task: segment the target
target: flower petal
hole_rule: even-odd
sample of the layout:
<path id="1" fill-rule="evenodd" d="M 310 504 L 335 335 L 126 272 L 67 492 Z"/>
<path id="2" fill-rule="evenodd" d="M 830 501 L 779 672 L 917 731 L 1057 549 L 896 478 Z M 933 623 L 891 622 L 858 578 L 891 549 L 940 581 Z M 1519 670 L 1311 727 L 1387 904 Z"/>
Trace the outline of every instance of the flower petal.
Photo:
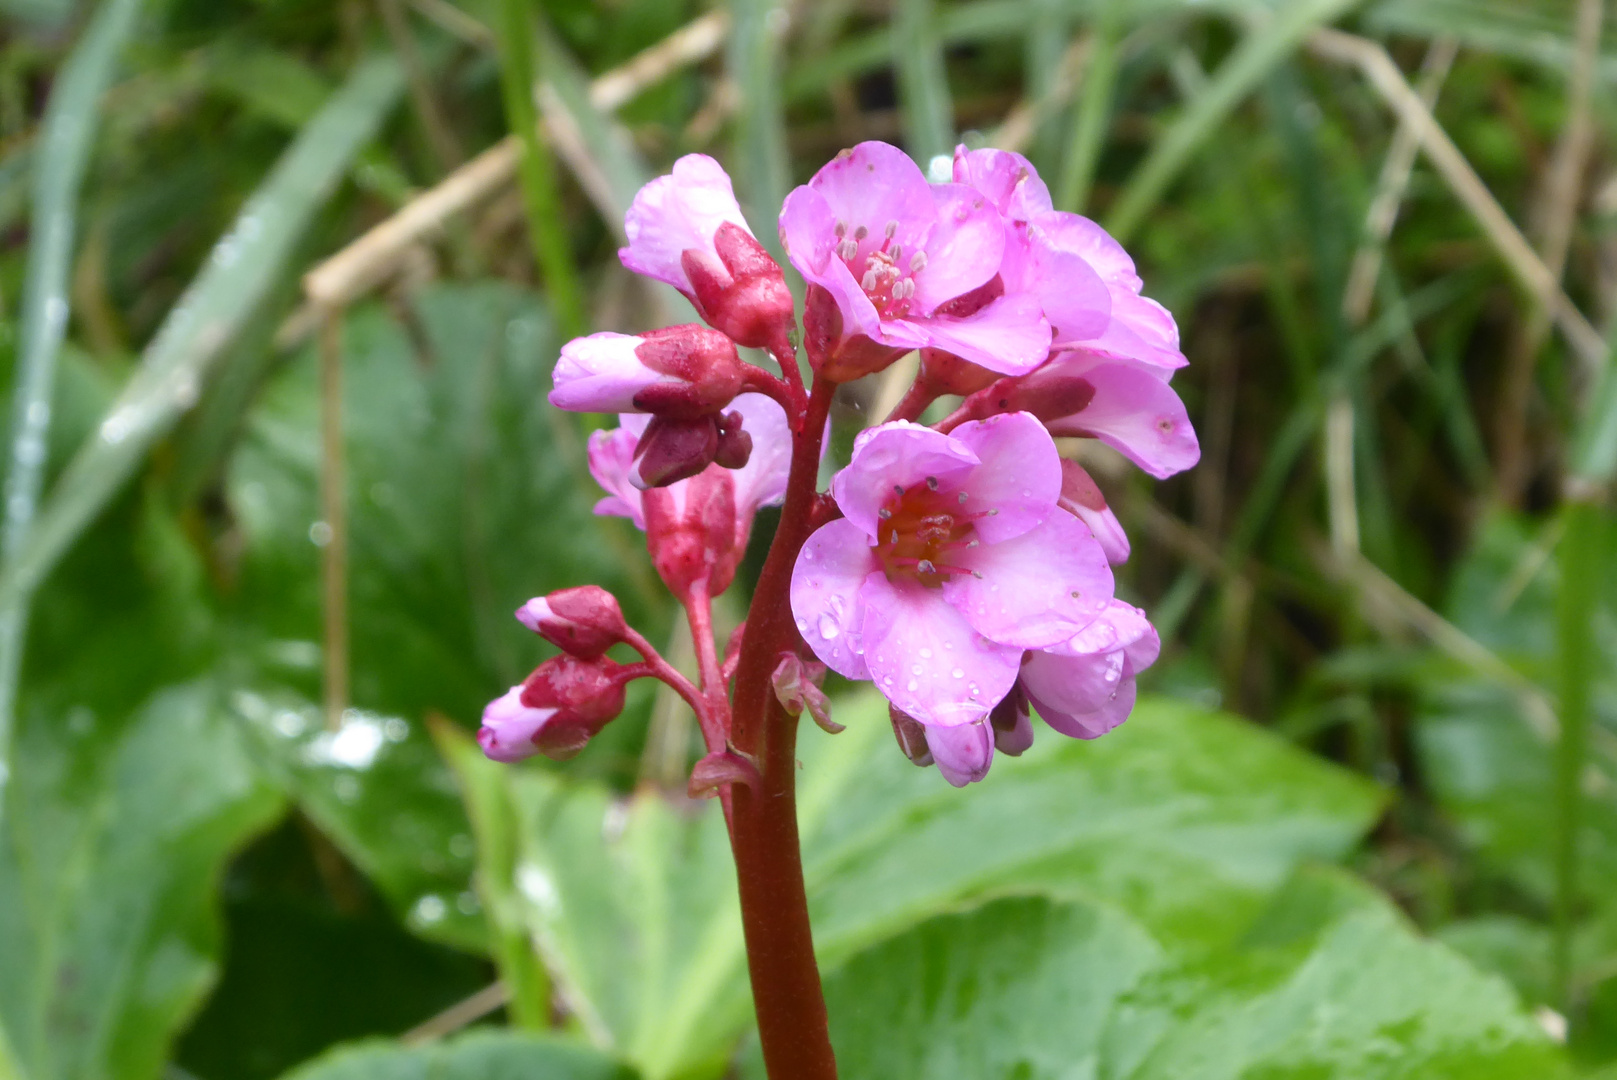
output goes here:
<path id="1" fill-rule="evenodd" d="M 863 639 L 866 664 L 878 690 L 901 711 L 930 726 L 954 726 L 982 719 L 1014 684 L 1023 650 L 990 642 L 974 631 L 964 617 L 937 591 L 913 582 L 892 583 L 879 571 L 868 576 L 860 592 L 864 607 Z"/>
<path id="2" fill-rule="evenodd" d="M 896 235 L 915 236 L 934 220 L 932 196 L 923 172 L 907 154 L 891 144 L 869 140 L 839 154 L 819 170 L 807 185 L 825 200 L 835 220 L 845 224 L 850 233 L 863 224 L 868 232 L 861 246 L 861 253 L 880 245 L 888 222 L 897 222 Z"/>
<path id="3" fill-rule="evenodd" d="M 523 685 L 519 684 L 489 704 L 484 711 L 478 735 L 479 744 L 490 759 L 502 762 L 520 761 L 540 752 L 535 740 L 543 727 L 558 711 L 554 708 L 534 708 L 522 704 Z"/>
<path id="4" fill-rule="evenodd" d="M 1051 212 L 1053 205 L 1049 190 L 1027 158 L 1017 153 L 989 148 L 969 151 L 962 145 L 956 148 L 953 164 L 953 178 L 958 183 L 970 185 L 985 196 L 1000 213 L 1015 220 L 1027 220 L 1038 213 Z"/>
<path id="5" fill-rule="evenodd" d="M 728 408 L 741 413 L 744 431 L 751 437 L 752 447 L 747 464 L 730 472 L 735 484 L 735 499 L 738 519 L 750 519 L 760 506 L 776 504 L 784 498 L 792 451 L 792 436 L 783 408 L 773 399 L 764 394 L 746 393 L 736 397 Z"/>
<path id="6" fill-rule="evenodd" d="M 628 517 L 641 530 L 646 529 L 642 501 L 643 493 L 630 480 L 634 462 L 634 451 L 640 434 L 626 426 L 608 431 L 598 431 L 591 434 L 588 443 L 588 464 L 591 474 L 600 486 L 608 492 L 608 497 L 597 502 L 593 511 L 598 515 Z"/>
<path id="7" fill-rule="evenodd" d="M 817 529 L 804 545 L 795 564 L 790 589 L 790 601 L 798 629 L 813 652 L 827 666 L 850 679 L 867 679 L 871 677 L 866 665 L 862 636 L 866 613 L 861 586 L 878 566 L 868 538 L 856 525 L 842 518 Z"/>
<path id="8" fill-rule="evenodd" d="M 894 494 L 895 487 L 910 488 L 934 476 L 946 489 L 980 463 L 978 457 L 957 439 L 908 421 L 897 421 L 862 431 L 856 440 L 851 462 L 832 479 L 832 492 L 846 519 L 861 528 L 871 540 L 878 536 L 879 512 L 884 502 Z"/>
<path id="9" fill-rule="evenodd" d="M 996 511 L 975 521 L 977 536 L 986 544 L 996 544 L 1027 532 L 1052 516 L 1061 492 L 1062 478 L 1060 458 L 1050 434 L 1038 420 L 1028 413 L 1006 413 L 980 421 L 966 422 L 953 430 L 952 437 L 982 462 L 958 486 L 968 497 L 961 505 L 966 511 Z"/>
<path id="10" fill-rule="evenodd" d="M 553 373 L 554 387 L 548 396 L 551 404 L 564 410 L 582 412 L 625 412 L 635 410 L 634 396 L 655 383 L 678 384 L 681 380 L 654 371 L 638 358 L 636 351 L 645 341 L 641 337 L 608 332 L 603 332 L 571 340 L 563 347 Z"/>
<path id="11" fill-rule="evenodd" d="M 720 225 L 730 221 L 752 234 L 735 199 L 730 178 L 719 163 L 707 155 L 691 154 L 677 159 L 670 174 L 654 179 L 641 188 L 625 216 L 625 233 L 630 243 L 619 251 L 620 260 L 627 269 L 666 283 L 689 295 L 694 289 L 682 266 L 682 253 L 694 249 L 714 259 L 714 236 Z"/>
<path id="12" fill-rule="evenodd" d="M 1002 374 L 1026 374 L 1047 359 L 1050 343 L 1049 326 L 1036 297 L 1022 293 L 1007 293 L 965 319 L 938 314 L 924 321 L 901 319 L 888 321 L 886 343 L 899 346 L 936 348 Z"/>
<path id="13" fill-rule="evenodd" d="M 790 261 L 809 283 L 819 285 L 834 297 L 843 319 L 845 337 L 858 333 L 878 338 L 882 323 L 874 306 L 844 262 L 833 253 L 838 239 L 835 234 L 836 214 L 820 192 L 809 186 L 799 186 L 788 195 L 780 216 L 780 238 Z"/>
<path id="14" fill-rule="evenodd" d="M 944 596 L 957 607 L 978 632 L 996 642 L 1035 650 L 1071 639 L 1108 609 L 1115 583 L 1104 553 L 1085 525 L 1070 514 L 1058 513 L 1037 527 L 1009 540 L 968 549 L 954 556 L 958 564 L 981 575 L 955 574 L 943 587 Z"/>
<path id="15" fill-rule="evenodd" d="M 986 283 L 998 272 L 1005 243 L 1005 231 L 999 216 L 978 192 L 960 183 L 932 186 L 936 218 L 927 231 L 922 246 L 926 260 L 924 268 L 913 275 L 916 291 L 913 304 L 922 314 L 931 315 L 937 307 Z"/>
<path id="16" fill-rule="evenodd" d="M 963 787 L 970 783 L 982 780 L 989 771 L 995 750 L 992 730 L 986 721 L 980 720 L 969 724 L 948 727 L 928 726 L 926 730 L 927 745 L 941 774 L 952 786 Z"/>
<path id="17" fill-rule="evenodd" d="M 1021 668 L 1021 683 L 1038 713 L 1054 730 L 1076 737 L 1091 738 L 1110 727 L 1091 733 L 1090 718 L 1102 712 L 1117 699 L 1126 681 L 1132 683 L 1125 673 L 1125 660 L 1121 651 L 1069 656 L 1047 651 L 1038 651 L 1030 654 Z"/>
<path id="18" fill-rule="evenodd" d="M 1113 447 L 1153 477 L 1162 479 L 1194 466 L 1199 459 L 1199 443 L 1182 401 L 1168 384 L 1144 367 L 1081 353 L 1065 354 L 1052 364 L 1061 364 L 1069 373 L 1086 379 L 1094 388 L 1094 398 L 1079 412 L 1048 423 L 1052 435 L 1094 437 Z"/>

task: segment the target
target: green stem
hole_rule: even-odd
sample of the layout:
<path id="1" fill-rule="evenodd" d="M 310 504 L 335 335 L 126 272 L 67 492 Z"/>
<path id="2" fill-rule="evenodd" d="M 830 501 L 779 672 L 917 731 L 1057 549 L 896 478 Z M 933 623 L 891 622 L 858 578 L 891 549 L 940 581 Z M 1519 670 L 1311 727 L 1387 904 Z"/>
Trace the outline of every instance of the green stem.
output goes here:
<path id="1" fill-rule="evenodd" d="M 1590 695 L 1589 690 L 1594 670 L 1594 619 L 1599 590 L 1601 523 L 1599 508 L 1593 501 L 1575 500 L 1563 509 L 1566 526 L 1560 545 L 1557 615 L 1560 707 L 1560 731 L 1555 770 L 1555 876 L 1554 967 L 1556 985 L 1564 1012 L 1572 1005 L 1573 960 L 1572 944 L 1577 908 L 1583 799 L 1581 780 L 1587 756 Z"/>
<path id="2" fill-rule="evenodd" d="M 529 0 L 500 0 L 501 86 L 508 123 L 522 145 L 519 174 L 536 261 L 559 323 L 568 337 L 585 335 L 588 324 L 580 281 L 561 213 L 553 160 L 540 136 L 538 112 L 534 100 L 536 68 L 534 46 L 535 32 Z"/>
<path id="3" fill-rule="evenodd" d="M 1114 0 L 1106 0 L 1092 29 L 1092 46 L 1079 97 L 1074 110 L 1074 122 L 1057 187 L 1056 206 L 1074 213 L 1084 213 L 1110 114 L 1112 98 L 1119 66 L 1118 38 L 1122 4 Z"/>

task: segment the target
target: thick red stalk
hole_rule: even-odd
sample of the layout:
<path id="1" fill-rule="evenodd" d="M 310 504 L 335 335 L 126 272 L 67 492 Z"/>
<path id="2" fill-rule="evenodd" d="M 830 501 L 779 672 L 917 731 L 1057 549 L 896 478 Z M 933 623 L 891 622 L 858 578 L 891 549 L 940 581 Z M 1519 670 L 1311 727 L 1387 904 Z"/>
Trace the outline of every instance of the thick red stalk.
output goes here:
<path id="1" fill-rule="evenodd" d="M 786 713 L 771 691 L 770 677 L 781 652 L 795 645 L 788 587 L 797 555 L 811 531 L 822 438 L 835 385 L 821 378 L 815 383 L 794 435 L 792 464 L 780 523 L 755 590 L 736 674 L 731 742 L 759 763 L 760 787 L 733 784 L 733 845 L 753 996 L 765 1064 L 770 1080 L 835 1080 L 836 1070 L 812 939 L 803 879 L 795 800 L 797 720 Z"/>

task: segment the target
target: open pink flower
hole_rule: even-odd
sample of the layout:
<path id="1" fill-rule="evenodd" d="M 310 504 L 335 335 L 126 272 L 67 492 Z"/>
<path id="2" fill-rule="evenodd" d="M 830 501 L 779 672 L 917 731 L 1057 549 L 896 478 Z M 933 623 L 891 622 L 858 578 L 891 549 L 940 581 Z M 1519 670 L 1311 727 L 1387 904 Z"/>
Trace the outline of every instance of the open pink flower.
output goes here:
<path id="1" fill-rule="evenodd" d="M 1046 356 L 1051 336 L 1037 303 L 1027 296 L 1007 294 L 996 282 L 1006 242 L 1000 216 L 976 191 L 963 184 L 930 185 L 914 162 L 898 148 L 879 142 L 865 142 L 840 154 L 787 198 L 780 219 L 781 239 L 792 262 L 810 283 L 808 330 L 810 342 L 829 359 L 836 378 L 849 378 L 880 367 L 904 351 L 928 347 L 939 348 L 999 372 L 1028 371 Z"/>
<path id="2" fill-rule="evenodd" d="M 848 678 L 872 680 L 894 706 L 925 725 L 952 727 L 980 721 L 1015 683 L 1023 651 L 1069 640 L 1103 611 L 1112 594 L 1112 575 L 1099 545 L 1083 522 L 1058 508 L 1062 484 L 1061 463 L 1050 435 L 1032 415 L 1016 413 L 964 424 L 947 435 L 903 421 L 862 432 L 849 466 L 835 476 L 832 489 L 845 518 L 825 524 L 807 540 L 794 569 L 790 598 L 799 629 L 819 659 Z"/>
<path id="3" fill-rule="evenodd" d="M 590 435 L 588 457 L 591 474 L 608 493 L 594 508 L 598 515 L 627 517 L 647 533 L 660 573 L 694 559 L 703 560 L 700 566 L 682 566 L 676 579 L 687 582 L 706 572 L 715 594 L 728 584 L 749 539 L 751 525 L 759 507 L 777 504 L 784 498 L 792 448 L 791 434 L 782 406 L 764 394 L 748 393 L 736 397 L 730 407 L 742 417 L 742 429 L 751 437 L 751 451 L 745 465 L 731 470 L 713 463 L 696 476 L 657 489 L 643 490 L 635 484 L 635 448 L 652 419 L 644 415 L 622 414 L 619 428 Z"/>
<path id="4" fill-rule="evenodd" d="M 961 145 L 954 156 L 954 179 L 977 190 L 1000 212 L 1009 230 L 1003 275 L 1006 291 L 1028 291 L 1037 296 L 1052 329 L 1052 349 L 1081 348 L 1151 367 L 1166 376 L 1187 362 L 1179 348 L 1178 333 L 1172 316 L 1161 305 L 1139 294 L 1143 285 L 1127 252 L 1100 225 L 1079 215 L 1055 211 L 1048 190 L 1029 161 L 1016 153 L 989 149 L 968 151 Z"/>
<path id="5" fill-rule="evenodd" d="M 1115 728 L 1127 718 L 1136 700 L 1136 675 L 1156 661 L 1160 651 L 1160 638 L 1143 611 L 1115 599 L 1098 619 L 1068 641 L 1029 653 L 1021 670 L 1020 686 L 1042 719 L 1057 732 L 1077 738 L 1093 739 Z"/>

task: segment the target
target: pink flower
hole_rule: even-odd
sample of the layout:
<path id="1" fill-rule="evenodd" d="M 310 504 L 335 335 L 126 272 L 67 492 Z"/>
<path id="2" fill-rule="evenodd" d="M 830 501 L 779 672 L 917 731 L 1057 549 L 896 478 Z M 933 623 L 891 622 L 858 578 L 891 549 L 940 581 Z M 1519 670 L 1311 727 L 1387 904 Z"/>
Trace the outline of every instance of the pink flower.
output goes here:
<path id="1" fill-rule="evenodd" d="M 708 323 L 746 347 L 781 349 L 792 323 L 793 303 L 780 268 L 755 239 L 735 199 L 730 178 L 713 158 L 693 153 L 675 161 L 671 174 L 652 180 L 640 190 L 624 219 L 629 245 L 619 250 L 620 261 L 630 270 L 667 283 L 683 293 Z"/>
<path id="2" fill-rule="evenodd" d="M 647 533 L 654 559 L 671 588 L 692 585 L 704 572 L 715 595 L 728 585 L 749 538 L 752 521 L 760 507 L 779 503 L 784 497 L 792 449 L 791 432 L 782 407 L 766 395 L 750 393 L 740 395 L 731 403 L 752 443 L 747 463 L 731 470 L 713 463 L 696 476 L 657 489 L 643 490 L 635 484 L 635 449 L 650 423 L 649 417 L 631 414 L 621 416 L 619 429 L 591 434 L 588 453 L 591 474 L 609 494 L 595 505 L 596 514 L 627 517 Z"/>
<path id="3" fill-rule="evenodd" d="M 1043 720 L 1056 731 L 1076 738 L 1093 739 L 1113 729 L 1127 719 L 1136 698 L 1136 675 L 1157 660 L 1161 639 L 1142 611 L 1115 599 L 1098 619 L 1068 641 L 1030 653 L 1022 667 L 1020 685 Z"/>
<path id="4" fill-rule="evenodd" d="M 624 683 L 642 672 L 638 668 L 619 664 L 603 656 L 586 660 L 564 654 L 543 662 L 525 681 L 486 706 L 477 738 L 486 755 L 495 761 L 512 762 L 540 753 L 560 760 L 578 753 L 593 735 L 622 711 L 625 702 Z"/>
<path id="5" fill-rule="evenodd" d="M 585 659 L 594 659 L 628 637 L 628 627 L 616 598 L 600 586 L 586 585 L 556 591 L 547 596 L 532 598 L 516 611 L 516 618 L 525 626 L 569 654 Z"/>
<path id="6" fill-rule="evenodd" d="M 1100 225 L 1079 215 L 1055 211 L 1047 188 L 1027 160 L 1018 154 L 988 149 L 969 152 L 961 145 L 954 156 L 954 179 L 980 192 L 1001 214 L 1009 230 L 1005 268 L 1001 272 L 1007 292 L 1022 290 L 1035 293 L 1052 328 L 1053 349 L 1082 348 L 1156 369 L 1164 378 L 1187 362 L 1179 348 L 1178 332 L 1172 316 L 1160 304 L 1139 295 L 1143 285 L 1128 254 Z"/>
<path id="7" fill-rule="evenodd" d="M 811 284 L 806 326 L 811 358 L 835 379 L 844 380 L 881 368 L 906 350 L 937 347 L 999 372 L 1027 371 L 1045 358 L 1050 340 L 1048 326 L 1030 297 L 1006 294 L 996 281 L 1006 242 L 1000 216 L 977 192 L 962 184 L 930 185 L 909 156 L 884 142 L 866 142 L 840 154 L 788 197 L 780 218 L 781 239 L 792 262 Z"/>
<path id="8" fill-rule="evenodd" d="M 850 679 L 871 679 L 897 709 L 928 726 L 955 727 L 981 721 L 1014 685 L 1023 651 L 1069 640 L 1103 611 L 1112 594 L 1112 577 L 1103 552 L 1085 524 L 1057 507 L 1063 481 L 1060 461 L 1050 436 L 1032 415 L 1010 414 L 961 425 L 948 435 L 902 421 L 861 432 L 850 465 L 834 477 L 832 490 L 845 518 L 825 524 L 808 539 L 794 568 L 790 599 L 799 630 L 821 661 Z"/>
<path id="9" fill-rule="evenodd" d="M 982 418 L 1006 412 L 1026 411 L 1044 422 L 1054 436 L 1098 438 L 1159 480 L 1190 468 L 1199 461 L 1199 444 L 1184 405 L 1170 385 L 1150 368 L 1083 350 L 1058 353 L 1030 375 L 1004 379 L 969 396 L 955 415 Z"/>
<path id="10" fill-rule="evenodd" d="M 1069 640 L 1024 654 L 1016 683 L 986 717 L 964 725 L 923 724 L 895 710 L 892 719 L 900 747 L 917 765 L 936 764 L 944 778 L 956 788 L 985 778 L 996 752 L 1019 756 L 1034 744 L 1030 707 L 1054 730 L 1070 737 L 1090 739 L 1103 735 L 1126 720 L 1136 700 L 1136 675 L 1154 662 L 1160 650 L 1160 638 L 1141 610 L 1113 599 L 1098 618 Z"/>
<path id="11" fill-rule="evenodd" d="M 638 336 L 599 332 L 565 344 L 553 373 L 554 387 L 548 398 L 557 408 L 582 412 L 644 412 L 684 419 L 710 415 L 726 406 L 742 388 L 743 368 L 734 344 L 724 335 L 694 324 L 657 329 Z"/>

